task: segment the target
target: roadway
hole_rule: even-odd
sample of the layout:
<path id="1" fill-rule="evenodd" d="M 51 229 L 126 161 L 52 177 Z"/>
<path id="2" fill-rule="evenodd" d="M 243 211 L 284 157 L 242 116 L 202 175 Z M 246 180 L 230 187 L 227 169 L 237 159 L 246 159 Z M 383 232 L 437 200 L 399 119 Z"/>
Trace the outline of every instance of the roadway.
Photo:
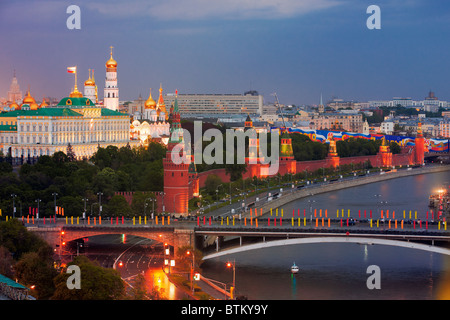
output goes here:
<path id="1" fill-rule="evenodd" d="M 158 287 L 162 289 L 164 297 L 173 300 L 189 298 L 184 292 L 171 283 L 163 271 L 164 261 L 164 244 L 151 240 L 133 236 L 120 235 L 105 235 L 88 238 L 80 239 L 78 244 L 74 241 L 67 243 L 69 251 L 63 258 L 64 261 L 71 261 L 74 256 L 78 254 L 87 256 L 89 260 L 97 262 L 101 266 L 107 268 L 113 268 L 119 272 L 121 277 L 129 287 L 134 286 L 134 280 L 138 274 L 143 274 L 148 292 L 152 292 L 153 288 Z"/>

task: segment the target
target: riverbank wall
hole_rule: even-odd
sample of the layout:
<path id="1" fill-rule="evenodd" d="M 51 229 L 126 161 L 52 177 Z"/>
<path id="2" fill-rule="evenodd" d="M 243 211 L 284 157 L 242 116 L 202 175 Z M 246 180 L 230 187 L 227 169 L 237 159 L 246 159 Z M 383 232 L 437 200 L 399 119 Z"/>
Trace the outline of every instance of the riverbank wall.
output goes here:
<path id="1" fill-rule="evenodd" d="M 405 169 L 394 172 L 392 171 L 363 177 L 359 177 L 354 179 L 341 181 L 329 182 L 325 184 L 320 184 L 309 186 L 308 188 L 298 189 L 292 192 L 287 191 L 285 194 L 278 198 L 265 203 L 257 208 L 258 213 L 262 212 L 261 217 L 269 213 L 271 208 L 274 209 L 278 208 L 286 204 L 311 195 L 315 195 L 339 190 L 349 188 L 356 187 L 367 184 L 390 180 L 393 179 L 416 175 L 442 172 L 450 175 L 450 165 L 442 165 L 440 166 L 435 166 Z M 250 217 L 250 212 L 246 212 L 241 218 Z"/>

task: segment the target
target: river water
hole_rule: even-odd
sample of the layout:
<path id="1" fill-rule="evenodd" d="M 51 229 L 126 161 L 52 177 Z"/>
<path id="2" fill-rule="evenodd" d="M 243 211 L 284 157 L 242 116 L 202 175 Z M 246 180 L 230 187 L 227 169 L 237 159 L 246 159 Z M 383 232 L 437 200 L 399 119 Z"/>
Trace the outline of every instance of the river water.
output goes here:
<path id="1" fill-rule="evenodd" d="M 231 285 L 233 278 L 233 271 L 225 267 L 226 261 L 235 261 L 236 269 L 236 292 L 250 299 L 287 300 L 314 299 L 380 299 L 384 300 L 399 299 L 450 299 L 450 256 L 412 249 L 389 246 L 338 243 L 340 244 L 311 244 L 293 245 L 255 250 L 209 260 L 202 265 L 203 275 Z M 336 217 L 336 211 L 344 209 L 344 216 L 347 217 L 349 209 L 351 217 L 358 218 L 359 212 L 363 215 L 365 209 L 368 216 L 371 209 L 374 218 L 379 218 L 381 210 L 389 210 L 391 217 L 394 211 L 397 219 L 402 219 L 404 210 L 407 219 L 411 210 L 413 219 L 417 210 L 417 219 L 425 219 L 428 209 L 428 196 L 440 188 L 450 186 L 450 172 L 445 172 L 406 177 L 328 193 L 315 195 L 283 206 L 284 217 L 291 217 L 293 208 L 296 216 L 299 208 L 302 217 L 304 208 L 307 213 L 327 209 L 328 217 Z M 368 289 L 367 281 L 373 274 L 367 270 L 372 264 L 380 267 L 379 279 L 380 289 Z M 299 274 L 291 275 L 290 268 L 294 261 L 300 268 Z"/>

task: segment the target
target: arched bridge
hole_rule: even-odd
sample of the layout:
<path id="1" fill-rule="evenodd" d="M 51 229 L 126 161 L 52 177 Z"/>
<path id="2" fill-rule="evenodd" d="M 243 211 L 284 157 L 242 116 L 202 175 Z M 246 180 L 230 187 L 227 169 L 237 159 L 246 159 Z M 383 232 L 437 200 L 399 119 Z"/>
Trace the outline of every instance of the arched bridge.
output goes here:
<path id="1" fill-rule="evenodd" d="M 194 233 L 192 229 L 181 228 L 177 228 L 166 226 L 156 227 L 158 226 L 114 226 L 102 225 L 90 226 L 66 225 L 61 227 L 39 228 L 27 228 L 31 231 L 40 236 L 45 240 L 53 247 L 60 245 L 63 241 L 67 242 L 78 239 L 83 238 L 101 235 L 112 234 L 123 234 L 132 235 L 154 240 L 168 244 L 172 246 L 176 249 L 181 246 L 190 245 L 190 246 L 194 245 Z"/>
<path id="2" fill-rule="evenodd" d="M 250 228 L 203 228 L 195 228 L 195 234 L 197 238 L 202 237 L 202 242 L 197 241 L 197 245 L 202 246 L 205 252 L 204 260 L 210 259 L 230 254 L 271 247 L 298 244 L 321 243 L 347 243 L 370 244 L 388 245 L 423 250 L 443 254 L 450 255 L 450 233 L 443 231 L 435 231 L 391 230 L 354 229 L 350 230 L 336 229 L 321 229 L 307 228 L 303 229 L 287 228 L 261 228 L 257 230 Z"/>

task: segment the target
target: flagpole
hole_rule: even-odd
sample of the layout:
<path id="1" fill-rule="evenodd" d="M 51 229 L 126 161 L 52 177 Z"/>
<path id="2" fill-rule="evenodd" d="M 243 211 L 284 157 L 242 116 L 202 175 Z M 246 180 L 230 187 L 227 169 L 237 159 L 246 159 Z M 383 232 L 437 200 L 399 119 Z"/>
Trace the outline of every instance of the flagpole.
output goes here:
<path id="1" fill-rule="evenodd" d="M 74 91 L 77 92 L 78 91 L 77 88 L 77 66 L 75 66 L 75 85 L 74 89 L 75 87 Z"/>

